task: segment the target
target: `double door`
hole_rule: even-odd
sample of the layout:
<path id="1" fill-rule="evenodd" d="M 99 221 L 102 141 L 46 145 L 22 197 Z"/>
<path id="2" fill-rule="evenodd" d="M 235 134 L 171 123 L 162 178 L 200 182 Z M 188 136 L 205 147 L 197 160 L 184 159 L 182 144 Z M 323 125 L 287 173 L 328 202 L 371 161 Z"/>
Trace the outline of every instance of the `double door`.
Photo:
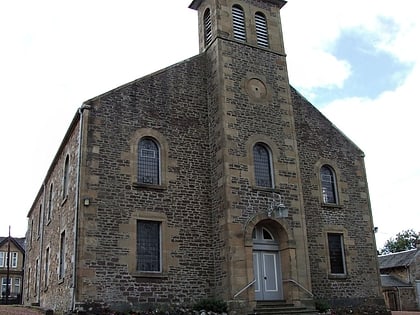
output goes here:
<path id="1" fill-rule="evenodd" d="M 270 238 L 266 235 L 272 235 L 265 233 L 256 233 L 256 239 L 254 239 L 253 259 L 254 275 L 256 281 L 254 285 L 255 289 L 255 296 L 256 300 L 279 300 L 283 299 L 283 291 L 281 269 L 279 256 L 278 245 L 274 238 Z M 259 235 L 264 236 L 260 238 Z"/>

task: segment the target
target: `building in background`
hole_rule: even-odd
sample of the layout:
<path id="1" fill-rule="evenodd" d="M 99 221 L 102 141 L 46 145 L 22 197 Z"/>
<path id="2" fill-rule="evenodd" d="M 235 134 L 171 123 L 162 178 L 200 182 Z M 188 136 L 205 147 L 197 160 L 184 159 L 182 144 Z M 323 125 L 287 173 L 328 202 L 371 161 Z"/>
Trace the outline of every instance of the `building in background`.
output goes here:
<path id="1" fill-rule="evenodd" d="M 420 311 L 420 241 L 418 241 L 416 249 L 379 256 L 379 265 L 381 276 L 382 289 L 388 308 L 394 311 L 411 311 L 415 310 Z"/>
<path id="2" fill-rule="evenodd" d="M 1 297 L 0 304 L 20 304 L 22 295 L 22 287 L 24 271 L 25 253 L 25 238 L 0 237 L 0 268 L 1 290 Z M 8 283 L 9 287 L 6 287 Z M 10 260 L 7 258 L 10 257 Z"/>
<path id="3" fill-rule="evenodd" d="M 76 113 L 28 214 L 26 281 L 24 285 L 24 303 L 63 311 L 99 307 L 121 310 L 190 305 L 203 298 L 223 299 L 236 314 L 263 313 L 270 307 L 272 312 L 314 313 L 315 302 L 329 303 L 339 314 L 345 312 L 386 314 L 385 305 L 381 292 L 371 211 L 362 151 L 289 84 L 279 11 L 286 2 L 281 0 L 194 0 L 189 7 L 198 11 L 200 53 L 196 56 L 114 89 L 85 102 Z"/>

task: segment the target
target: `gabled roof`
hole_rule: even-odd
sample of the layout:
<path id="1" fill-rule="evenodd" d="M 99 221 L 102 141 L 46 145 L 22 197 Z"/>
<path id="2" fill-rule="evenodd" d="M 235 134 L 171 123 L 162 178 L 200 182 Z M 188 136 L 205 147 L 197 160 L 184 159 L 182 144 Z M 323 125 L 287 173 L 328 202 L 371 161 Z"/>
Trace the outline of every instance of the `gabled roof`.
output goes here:
<path id="1" fill-rule="evenodd" d="M 411 285 L 406 283 L 391 275 L 380 275 L 381 285 L 383 287 L 407 287 L 407 286 L 411 287 Z"/>
<path id="2" fill-rule="evenodd" d="M 10 238 L 13 244 L 17 247 L 23 252 L 25 252 L 25 238 L 14 238 L 12 237 Z M 6 243 L 8 239 L 8 237 L 0 237 L 0 246 Z"/>
<path id="3" fill-rule="evenodd" d="M 385 269 L 399 267 L 405 267 L 411 264 L 414 259 L 415 255 L 416 255 L 417 249 L 411 249 L 413 250 L 409 250 L 401 252 L 378 256 L 379 265 L 380 269 Z"/>

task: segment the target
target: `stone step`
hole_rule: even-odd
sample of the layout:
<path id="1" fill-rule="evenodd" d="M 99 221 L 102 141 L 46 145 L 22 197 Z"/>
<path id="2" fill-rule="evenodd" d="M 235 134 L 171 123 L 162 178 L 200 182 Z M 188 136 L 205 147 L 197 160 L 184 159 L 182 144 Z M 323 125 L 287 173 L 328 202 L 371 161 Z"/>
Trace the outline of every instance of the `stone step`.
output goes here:
<path id="1" fill-rule="evenodd" d="M 314 315 L 318 315 L 317 311 L 313 309 L 309 309 L 305 307 L 298 307 L 283 301 L 267 301 L 263 302 L 258 302 L 253 314 L 254 315 L 284 315 L 288 314 L 293 315 L 299 314 Z"/>

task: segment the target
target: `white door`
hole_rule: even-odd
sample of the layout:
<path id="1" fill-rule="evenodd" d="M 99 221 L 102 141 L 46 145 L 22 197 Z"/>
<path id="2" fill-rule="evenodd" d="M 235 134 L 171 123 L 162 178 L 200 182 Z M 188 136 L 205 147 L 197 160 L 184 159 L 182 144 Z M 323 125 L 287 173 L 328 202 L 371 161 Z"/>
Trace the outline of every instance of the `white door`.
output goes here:
<path id="1" fill-rule="evenodd" d="M 281 269 L 278 251 L 278 245 L 270 232 L 264 228 L 256 228 L 254 242 L 253 258 L 255 283 L 255 296 L 256 300 L 279 300 L 283 299 L 283 293 Z"/>

